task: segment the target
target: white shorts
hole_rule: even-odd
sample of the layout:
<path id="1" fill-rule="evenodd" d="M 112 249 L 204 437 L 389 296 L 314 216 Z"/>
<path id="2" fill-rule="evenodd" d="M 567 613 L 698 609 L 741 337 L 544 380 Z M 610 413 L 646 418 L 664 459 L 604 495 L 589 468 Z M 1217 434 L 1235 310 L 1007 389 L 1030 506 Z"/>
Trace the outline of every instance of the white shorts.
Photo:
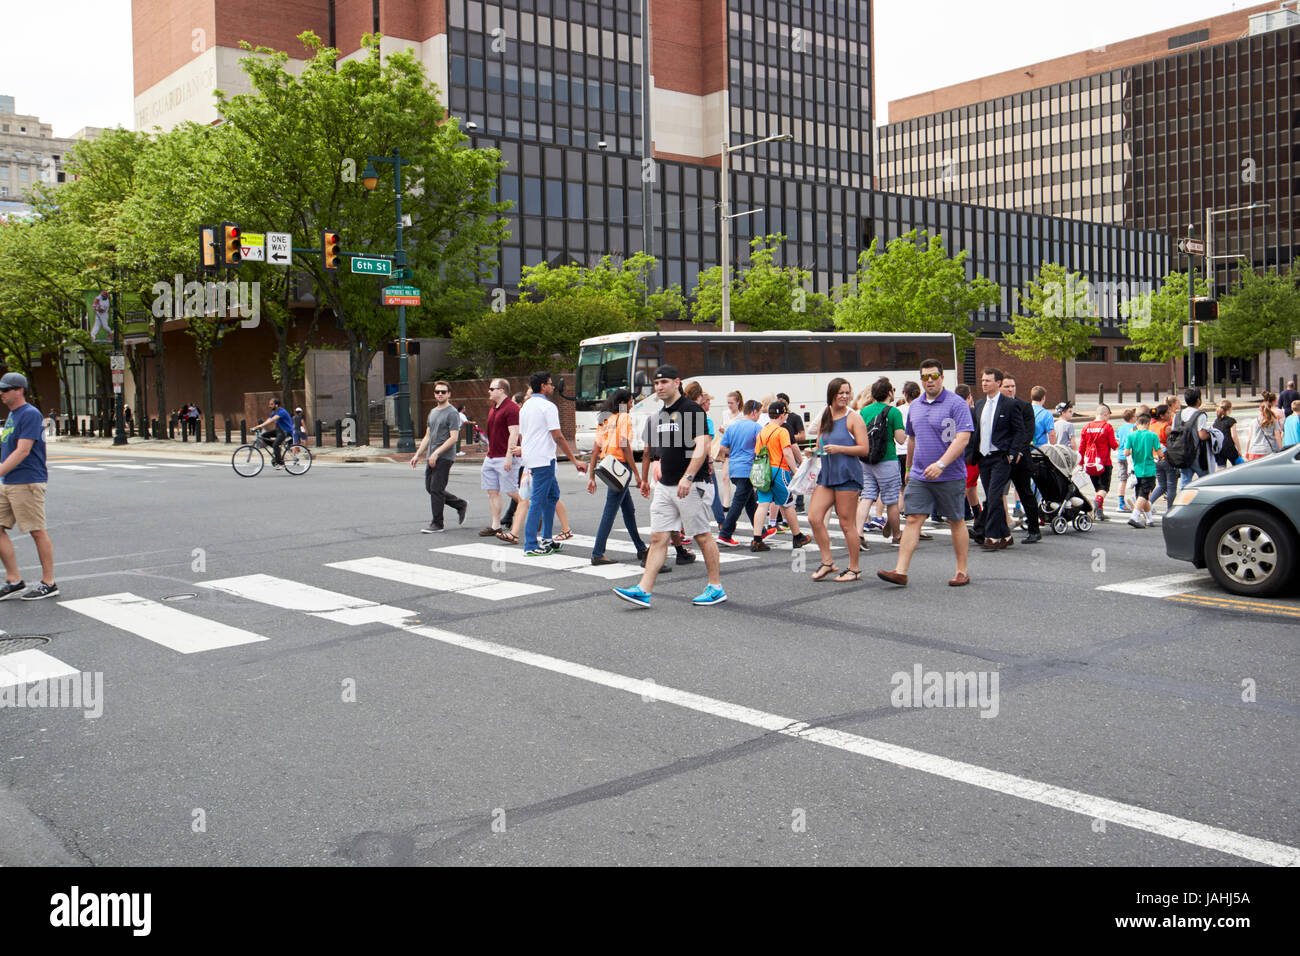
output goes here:
<path id="1" fill-rule="evenodd" d="M 653 486 L 650 513 L 652 533 L 665 533 L 681 530 L 688 538 L 710 533 L 711 508 L 715 490 L 711 483 L 694 482 L 690 493 L 684 498 L 678 498 L 676 486 L 667 486 L 656 481 Z"/>
<path id="2" fill-rule="evenodd" d="M 505 494 L 512 494 L 518 492 L 519 488 L 517 483 L 518 465 L 518 459 L 512 459 L 512 469 L 508 472 L 504 470 L 503 466 L 505 458 L 485 458 L 481 470 L 481 489 L 487 491 L 499 491 Z"/>

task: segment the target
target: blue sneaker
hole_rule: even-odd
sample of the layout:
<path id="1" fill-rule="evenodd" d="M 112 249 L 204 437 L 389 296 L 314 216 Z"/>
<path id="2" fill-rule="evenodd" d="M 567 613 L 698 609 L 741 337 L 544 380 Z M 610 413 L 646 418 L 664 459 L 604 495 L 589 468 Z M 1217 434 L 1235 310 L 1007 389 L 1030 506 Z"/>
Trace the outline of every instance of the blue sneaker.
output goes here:
<path id="1" fill-rule="evenodd" d="M 651 595 L 643 590 L 640 586 L 626 588 L 616 588 L 612 589 L 615 594 L 622 599 L 635 606 L 649 609 L 651 600 Z"/>
<path id="2" fill-rule="evenodd" d="M 697 606 L 705 606 L 723 603 L 727 600 L 727 596 L 721 587 L 709 584 L 703 593 L 691 602 Z"/>

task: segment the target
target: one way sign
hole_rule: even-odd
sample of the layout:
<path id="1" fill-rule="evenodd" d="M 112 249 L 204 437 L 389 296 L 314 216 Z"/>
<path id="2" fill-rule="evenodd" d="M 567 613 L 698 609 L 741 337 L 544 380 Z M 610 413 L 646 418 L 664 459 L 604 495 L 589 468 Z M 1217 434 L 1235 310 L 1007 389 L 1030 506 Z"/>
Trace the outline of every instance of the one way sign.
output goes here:
<path id="1" fill-rule="evenodd" d="M 266 246 L 267 260 L 273 264 L 285 266 L 292 265 L 292 236 L 288 233 L 267 232 L 266 237 Z"/>

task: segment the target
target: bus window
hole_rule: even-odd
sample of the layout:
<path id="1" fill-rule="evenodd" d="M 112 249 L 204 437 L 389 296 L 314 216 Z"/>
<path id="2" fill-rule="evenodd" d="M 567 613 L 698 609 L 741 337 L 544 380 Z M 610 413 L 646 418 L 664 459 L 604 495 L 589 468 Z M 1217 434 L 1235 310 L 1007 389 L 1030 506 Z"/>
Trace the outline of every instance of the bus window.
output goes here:
<path id="1" fill-rule="evenodd" d="M 862 342 L 859 347 L 861 366 L 865 371 L 885 371 L 893 368 L 892 362 L 891 347 L 889 343 Z"/>
<path id="2" fill-rule="evenodd" d="M 674 366 L 679 372 L 684 380 L 699 375 L 702 367 L 702 343 L 698 341 L 688 342 L 676 341 L 665 339 L 663 346 L 663 364 Z"/>
<path id="3" fill-rule="evenodd" d="M 854 342 L 832 341 L 826 343 L 826 370 L 847 371 L 859 370 L 858 344 Z"/>
<path id="4" fill-rule="evenodd" d="M 750 341 L 748 348 L 748 374 L 771 374 L 785 372 L 784 356 L 785 346 L 783 342 L 759 341 Z"/>
<path id="5" fill-rule="evenodd" d="M 930 356 L 923 355 L 920 346 L 909 344 L 895 344 L 894 349 L 894 368 L 904 370 L 919 369 L 921 361 Z M 941 354 L 935 356 L 942 362 L 945 357 Z"/>
<path id="6" fill-rule="evenodd" d="M 708 374 L 744 374 L 745 364 L 744 343 L 739 341 L 706 342 L 706 360 L 705 369 Z"/>
<path id="7" fill-rule="evenodd" d="M 792 341 L 788 343 L 788 371 L 792 373 L 820 373 L 825 370 L 822 354 L 822 342 L 818 340 L 808 341 Z"/>

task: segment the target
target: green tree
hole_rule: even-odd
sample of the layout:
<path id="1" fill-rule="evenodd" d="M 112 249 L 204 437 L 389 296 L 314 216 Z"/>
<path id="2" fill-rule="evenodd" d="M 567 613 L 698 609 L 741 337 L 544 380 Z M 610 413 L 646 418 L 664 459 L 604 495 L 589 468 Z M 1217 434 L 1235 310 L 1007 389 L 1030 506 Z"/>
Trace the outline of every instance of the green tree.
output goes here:
<path id="1" fill-rule="evenodd" d="M 510 305 L 502 312 L 488 312 L 457 328 L 453 334 L 452 355 L 475 363 L 485 376 L 496 375 L 502 366 L 532 370 L 557 367 L 576 368 L 579 342 L 587 338 L 653 327 L 649 321 L 629 318 L 617 300 L 595 296 L 571 296 L 546 299 L 540 302 L 522 301 Z"/>
<path id="2" fill-rule="evenodd" d="M 520 285 L 522 301 L 583 296 L 601 297 L 617 302 L 627 316 L 635 321 L 656 321 L 680 314 L 685 310 L 681 287 L 677 285 L 650 291 L 648 283 L 658 266 L 658 259 L 644 252 L 638 252 L 616 264 L 613 256 L 605 255 L 597 266 L 587 267 L 574 263 L 565 266 L 553 267 L 544 262 L 523 268 Z"/>
<path id="3" fill-rule="evenodd" d="M 1300 335 L 1300 261 L 1293 261 L 1288 272 L 1257 271 L 1244 259 L 1240 264 L 1240 285 L 1221 301 L 1218 321 L 1205 326 L 1204 344 L 1225 355 L 1249 359 L 1263 352 L 1265 359 L 1264 381 L 1266 388 L 1271 380 L 1271 349 L 1288 349 L 1294 336 Z"/>
<path id="4" fill-rule="evenodd" d="M 820 330 L 829 327 L 833 312 L 829 298 L 821 293 L 806 291 L 813 278 L 810 271 L 794 265 L 780 266 L 775 264 L 776 253 L 787 238 L 783 233 L 752 238 L 749 265 L 732 277 L 730 306 L 732 320 L 756 332 L 772 330 Z M 695 292 L 695 304 L 690 315 L 694 323 L 722 325 L 722 267 L 717 266 L 701 272 Z"/>
<path id="5" fill-rule="evenodd" d="M 1188 290 L 1186 273 L 1172 272 L 1164 278 L 1158 290 L 1146 292 L 1121 304 L 1121 314 L 1124 318 L 1124 333 L 1139 350 L 1143 361 L 1170 362 L 1171 384 L 1178 378 L 1174 362 L 1186 355 L 1186 348 L 1183 344 L 1183 330 L 1188 321 Z M 1205 279 L 1197 277 L 1194 288 L 1196 296 L 1209 295 Z"/>
<path id="6" fill-rule="evenodd" d="M 501 215 L 509 206 L 491 199 L 502 165 L 498 151 L 471 149 L 455 121 L 448 119 L 438 89 L 428 81 L 422 66 L 407 50 L 380 57 L 380 36 L 363 37 L 363 56 L 338 63 L 338 54 L 309 32 L 299 35 L 310 57 L 299 73 L 286 70 L 288 54 L 259 48 L 241 62 L 254 92 L 229 98 L 218 92 L 218 108 L 231 137 L 216 154 L 223 169 L 220 192 L 227 209 L 239 211 L 245 228 L 292 232 L 297 247 L 317 248 L 322 228 L 338 229 L 345 251 L 392 254 L 396 240 L 392 166 L 376 163 L 379 183 L 372 193 L 362 183 L 367 154 L 387 156 L 397 147 L 404 158 L 402 208 L 411 223 L 404 229 L 411 283 L 422 289 L 422 306 L 408 310 L 408 336 L 445 335 L 483 309 L 481 284 L 490 277 L 507 226 Z M 340 318 L 348 341 L 356 412 L 364 414 L 368 405 L 367 373 L 372 357 L 397 336 L 397 309 L 379 304 L 378 287 L 388 281 L 345 271 L 326 272 L 318 255 L 296 256 L 295 266 L 311 275 L 320 296 Z M 288 378 L 287 343 L 279 333 L 282 388 Z M 276 309 L 266 313 L 277 326 L 284 320 Z M 249 271 L 249 275 L 273 269 L 268 265 Z"/>
<path id="7" fill-rule="evenodd" d="M 1028 360 L 1051 359 L 1061 363 L 1063 398 L 1069 399 L 1067 362 L 1086 353 L 1099 326 L 1095 305 L 1091 298 L 1089 281 L 1080 273 L 1068 271 L 1057 263 L 1044 263 L 1035 278 L 1028 282 L 1020 297 L 1023 314 L 1018 313 L 1012 316 L 1013 331 L 1004 337 L 1000 347 L 1007 353 Z"/>
<path id="8" fill-rule="evenodd" d="M 970 312 L 997 304 L 1000 298 L 997 286 L 984 276 L 967 277 L 965 249 L 950 258 L 940 236 L 913 230 L 890 241 L 882 253 L 878 238 L 859 257 L 857 274 L 848 286 L 840 290 L 833 317 L 836 327 L 848 331 L 940 332 L 953 334 L 959 351 L 969 348 L 976 338 L 970 327 Z"/>

